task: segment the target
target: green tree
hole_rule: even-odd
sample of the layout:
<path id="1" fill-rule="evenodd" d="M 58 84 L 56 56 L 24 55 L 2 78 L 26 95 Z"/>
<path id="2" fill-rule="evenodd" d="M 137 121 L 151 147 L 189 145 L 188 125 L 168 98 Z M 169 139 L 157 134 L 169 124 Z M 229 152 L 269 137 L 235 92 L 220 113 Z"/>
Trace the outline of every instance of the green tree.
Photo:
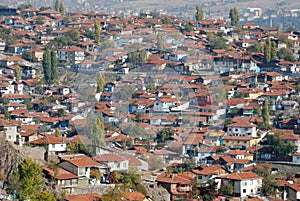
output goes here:
<path id="1" fill-rule="evenodd" d="M 51 66 L 51 54 L 49 50 L 48 49 L 46 50 L 45 51 L 43 55 L 43 59 L 42 63 L 44 75 L 45 82 L 48 83 L 50 82 L 52 77 Z"/>
<path id="2" fill-rule="evenodd" d="M 269 37 L 265 42 L 264 45 L 264 61 L 268 63 L 271 61 L 271 41 Z"/>
<path id="3" fill-rule="evenodd" d="M 228 49 L 228 45 L 226 44 L 226 40 L 222 38 L 212 38 L 210 41 L 210 45 L 212 49 L 223 49 L 227 50 Z"/>
<path id="4" fill-rule="evenodd" d="M 36 19 L 35 24 L 39 25 L 43 25 L 44 23 L 44 17 L 42 16 L 38 16 Z"/>
<path id="5" fill-rule="evenodd" d="M 60 0 L 56 0 L 55 5 L 55 10 L 59 12 L 60 12 L 60 7 L 61 5 Z"/>
<path id="6" fill-rule="evenodd" d="M 99 93 L 103 91 L 104 89 L 104 85 L 105 83 L 103 75 L 100 73 L 98 75 L 97 83 L 97 87 L 96 92 Z"/>
<path id="7" fill-rule="evenodd" d="M 203 19 L 204 18 L 204 14 L 203 10 L 200 6 L 196 6 L 196 12 L 195 17 L 197 21 L 199 21 Z"/>
<path id="8" fill-rule="evenodd" d="M 50 54 L 51 58 L 51 79 L 52 81 L 56 80 L 58 76 L 57 73 L 58 60 L 56 54 L 57 53 L 53 50 L 52 49 Z"/>
<path id="9" fill-rule="evenodd" d="M 18 65 L 15 71 L 15 75 L 16 79 L 17 82 L 21 80 L 21 76 L 22 72 L 20 67 Z"/>
<path id="10" fill-rule="evenodd" d="M 164 38 L 162 34 L 160 33 L 158 33 L 157 36 L 157 47 L 160 53 L 161 52 L 165 50 L 164 43 Z"/>
<path id="11" fill-rule="evenodd" d="M 78 41 L 78 40 L 80 36 L 80 32 L 76 29 L 72 28 L 74 29 L 72 29 L 68 32 L 66 33 L 66 37 L 70 39 L 68 40 L 74 41 Z"/>
<path id="12" fill-rule="evenodd" d="M 269 123 L 270 122 L 269 113 L 269 105 L 267 100 L 265 101 L 264 102 L 263 108 L 262 112 L 264 121 L 264 125 L 266 130 L 270 129 L 271 127 Z"/>
<path id="13" fill-rule="evenodd" d="M 294 153 L 295 149 L 295 145 L 294 145 L 289 142 L 285 142 L 282 136 L 283 136 L 283 132 L 275 132 L 277 133 L 267 135 L 266 139 L 264 142 L 264 144 L 269 145 L 269 146 L 274 154 L 278 157 L 282 157 L 282 158 L 286 157 L 290 154 Z"/>
<path id="14" fill-rule="evenodd" d="M 51 7 L 47 6 L 41 6 L 39 9 L 40 12 L 46 10 L 51 9 Z"/>
<path id="15" fill-rule="evenodd" d="M 45 190 L 44 191 L 37 193 L 34 199 L 32 200 L 35 201 L 55 201 L 57 200 L 54 195 L 54 194 L 49 192 Z"/>
<path id="16" fill-rule="evenodd" d="M 230 184 L 228 184 L 224 186 L 221 186 L 220 190 L 219 190 L 221 194 L 228 196 L 232 196 L 233 194 L 233 186 Z"/>
<path id="17" fill-rule="evenodd" d="M 276 44 L 273 40 L 271 43 L 271 61 L 277 60 L 276 59 L 277 55 Z"/>
<path id="18" fill-rule="evenodd" d="M 279 50 L 277 54 L 278 58 L 281 59 L 282 59 L 286 61 L 291 61 L 291 62 L 295 61 L 294 55 L 293 54 L 291 50 L 290 52 L 290 50 L 286 48 L 283 48 Z"/>
<path id="19" fill-rule="evenodd" d="M 229 16 L 230 18 L 232 27 L 233 26 L 239 26 L 240 16 L 238 11 L 236 7 L 235 7 L 231 9 L 230 10 Z"/>
<path id="20" fill-rule="evenodd" d="M 249 52 L 262 52 L 262 44 L 261 46 L 260 42 L 256 41 L 253 43 L 254 44 L 247 48 L 248 53 Z"/>
<path id="21" fill-rule="evenodd" d="M 33 200 L 35 199 L 37 194 L 42 190 L 44 183 L 43 175 L 41 167 L 34 161 L 32 159 L 28 158 L 27 158 L 19 165 L 17 170 L 10 174 L 8 181 L 8 192 L 13 193 L 16 189 L 18 197 L 21 200 Z"/>
<path id="22" fill-rule="evenodd" d="M 17 9 L 17 10 L 21 10 L 21 11 L 26 9 L 34 7 L 30 4 L 22 4 L 18 6 Z"/>
<path id="23" fill-rule="evenodd" d="M 100 22 L 97 20 L 95 20 L 94 27 L 95 42 L 96 44 L 100 44 L 100 39 L 101 29 Z"/>
<path id="24" fill-rule="evenodd" d="M 88 137 L 94 145 L 105 146 L 104 133 L 104 125 L 101 117 L 91 112 L 90 112 L 87 117 L 87 121 L 86 132 Z"/>
<path id="25" fill-rule="evenodd" d="M 60 108 L 62 109 L 58 109 L 57 112 L 58 117 L 63 117 L 64 115 L 64 111 L 65 113 L 64 109 Z"/>
<path id="26" fill-rule="evenodd" d="M 62 2 L 60 3 L 59 12 L 63 15 L 65 15 L 66 12 L 64 4 Z"/>

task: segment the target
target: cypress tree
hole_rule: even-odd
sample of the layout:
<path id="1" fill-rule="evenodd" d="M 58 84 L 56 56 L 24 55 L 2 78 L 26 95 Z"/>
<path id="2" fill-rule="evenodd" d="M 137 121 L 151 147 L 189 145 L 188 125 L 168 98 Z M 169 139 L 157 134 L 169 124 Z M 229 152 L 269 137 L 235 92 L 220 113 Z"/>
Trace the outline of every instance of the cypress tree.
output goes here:
<path id="1" fill-rule="evenodd" d="M 273 40 L 271 43 L 271 61 L 274 61 L 276 58 L 277 52 L 276 48 L 276 44 Z"/>
<path id="2" fill-rule="evenodd" d="M 233 26 L 239 26 L 240 16 L 238 11 L 236 7 L 235 7 L 231 9 L 230 10 L 229 16 L 230 18 L 232 27 Z"/>
<path id="3" fill-rule="evenodd" d="M 100 22 L 97 20 L 96 19 L 94 26 L 95 32 L 94 30 L 95 38 L 95 43 L 98 44 L 100 43 L 100 33 L 101 35 L 100 26 Z"/>
<path id="4" fill-rule="evenodd" d="M 65 15 L 65 7 L 63 3 L 62 2 L 60 3 L 59 12 L 63 15 Z"/>
<path id="5" fill-rule="evenodd" d="M 60 0 L 56 0 L 55 5 L 55 10 L 59 12 L 60 12 L 60 7 L 61 5 Z"/>
<path id="6" fill-rule="evenodd" d="M 197 21 L 202 20 L 204 18 L 204 14 L 203 10 L 200 6 L 196 6 L 196 12 L 195 17 Z"/>
<path id="7" fill-rule="evenodd" d="M 52 81 L 56 80 L 58 76 L 57 74 L 57 70 L 58 60 L 56 54 L 57 53 L 53 50 L 51 50 L 51 79 Z"/>
<path id="8" fill-rule="evenodd" d="M 264 45 L 264 61 L 268 63 L 269 62 L 271 61 L 271 42 L 269 37 L 265 42 Z"/>
<path id="9" fill-rule="evenodd" d="M 50 81 L 52 77 L 51 66 L 51 55 L 49 50 L 48 49 L 44 52 L 43 56 L 43 60 L 42 65 L 43 66 L 44 78 L 46 83 L 50 83 L 48 82 Z"/>

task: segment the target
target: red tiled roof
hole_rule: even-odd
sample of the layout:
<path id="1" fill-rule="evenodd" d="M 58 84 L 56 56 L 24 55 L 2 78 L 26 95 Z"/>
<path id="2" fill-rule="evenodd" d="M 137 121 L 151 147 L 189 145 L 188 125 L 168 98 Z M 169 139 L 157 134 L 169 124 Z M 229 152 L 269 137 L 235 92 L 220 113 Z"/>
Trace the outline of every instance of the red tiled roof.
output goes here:
<path id="1" fill-rule="evenodd" d="M 74 155 L 68 155 L 60 156 L 60 158 L 64 161 L 66 161 L 76 166 L 77 167 L 99 167 L 102 165 L 95 161 L 91 158 L 83 154 L 76 154 Z"/>
<path id="2" fill-rule="evenodd" d="M 58 168 L 56 174 L 55 178 L 59 180 L 67 180 L 74 179 L 78 178 L 78 176 L 61 168 Z M 49 175 L 53 177 L 55 175 L 52 169 L 48 167 L 43 167 L 43 170 L 47 172 Z"/>
<path id="3" fill-rule="evenodd" d="M 43 137 L 42 137 L 31 142 L 29 143 L 37 145 L 52 144 L 66 144 L 67 141 L 66 138 L 59 138 L 51 135 L 47 135 Z"/>
<path id="4" fill-rule="evenodd" d="M 182 174 L 164 174 L 164 173 L 160 175 L 156 178 L 156 182 L 167 183 L 173 183 L 184 184 L 188 185 L 192 183 L 191 178 L 189 176 Z"/>
<path id="5" fill-rule="evenodd" d="M 129 159 L 116 154 L 101 154 L 103 155 L 93 157 L 94 160 L 100 162 L 120 162 L 128 160 Z"/>
<path id="6" fill-rule="evenodd" d="M 101 199 L 101 195 L 97 193 L 87 193 L 89 194 L 84 194 L 74 195 L 66 196 L 64 199 L 67 201 L 84 201 L 82 200 L 87 201 L 100 201 Z"/>
<path id="7" fill-rule="evenodd" d="M 258 179 L 263 178 L 258 175 L 252 172 L 241 172 L 239 173 L 234 173 L 227 175 L 221 176 L 220 178 L 232 180 L 236 180 L 238 181 L 252 179 Z"/>

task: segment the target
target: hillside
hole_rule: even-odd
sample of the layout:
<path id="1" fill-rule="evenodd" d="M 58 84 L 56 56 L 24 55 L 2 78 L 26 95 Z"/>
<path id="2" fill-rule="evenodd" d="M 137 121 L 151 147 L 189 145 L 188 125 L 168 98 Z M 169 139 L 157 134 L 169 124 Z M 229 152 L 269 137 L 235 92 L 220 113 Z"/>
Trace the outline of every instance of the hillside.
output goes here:
<path id="1" fill-rule="evenodd" d="M 5 140 L 4 136 L 0 135 L 0 174 L 1 174 L 7 177 L 12 171 L 16 169 L 20 162 L 23 161 L 24 155 L 20 153 L 20 151 L 16 149 L 13 145 L 9 143 Z"/>

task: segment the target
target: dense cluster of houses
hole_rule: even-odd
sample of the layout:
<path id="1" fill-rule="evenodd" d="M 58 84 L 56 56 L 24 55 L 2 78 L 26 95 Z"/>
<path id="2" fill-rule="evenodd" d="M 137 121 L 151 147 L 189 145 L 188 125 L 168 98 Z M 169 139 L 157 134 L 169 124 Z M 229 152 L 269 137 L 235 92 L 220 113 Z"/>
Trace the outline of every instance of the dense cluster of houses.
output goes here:
<path id="1" fill-rule="evenodd" d="M 55 172 L 47 166 L 42 167 L 46 178 L 54 178 L 56 187 L 65 190 L 69 195 L 65 199 L 70 201 L 85 198 L 90 200 L 101 199 L 98 194 L 78 195 L 78 187 L 115 183 L 115 173 L 133 171 L 141 175 L 141 179 L 150 192 L 153 188 L 164 187 L 168 200 L 201 200 L 200 195 L 194 195 L 195 188 L 207 187 L 215 183 L 213 198 L 217 200 L 224 200 L 226 195 L 216 193 L 229 184 L 234 188 L 231 196 L 260 201 L 263 183 L 263 177 L 253 172 L 259 161 L 271 161 L 278 158 L 270 148 L 263 143 L 266 137 L 280 131 L 284 143 L 294 145 L 289 162 L 300 164 L 300 151 L 299 80 L 296 76 L 300 70 L 299 53 L 300 32 L 282 33 L 274 28 L 265 28 L 253 23 L 247 23 L 238 28 L 230 25 L 224 20 L 184 20 L 171 16 L 146 16 L 123 18 L 119 16 L 112 16 L 102 12 L 80 12 L 63 15 L 51 9 L 42 11 L 30 8 L 20 11 L 19 15 L 7 17 L 0 20 L 0 29 L 10 31 L 9 36 L 17 36 L 14 41 L 0 40 L 0 99 L 1 105 L 0 134 L 5 136 L 6 140 L 19 146 L 25 145 L 45 147 L 45 161 L 56 161 L 58 168 Z M 103 91 L 95 94 L 96 104 L 92 106 L 81 99 L 79 94 L 69 86 L 61 84 L 44 85 L 41 77 L 42 68 L 40 64 L 45 49 L 55 47 L 60 66 L 68 67 L 72 70 L 90 73 L 112 71 L 120 75 L 120 79 L 110 82 L 105 82 Z M 100 115 L 105 126 L 102 136 L 106 146 L 82 143 L 87 137 L 82 128 L 89 126 L 87 119 L 87 110 L 91 110 Z M 276 45 L 276 51 L 287 48 L 295 60 L 276 59 L 271 62 L 264 62 L 264 53 L 248 50 L 252 46 L 263 43 L 270 38 Z M 293 200 L 300 199 L 300 185 L 291 180 L 279 180 L 276 192 L 283 200 L 289 199 Z M 128 59 L 131 52 L 139 53 L 142 47 L 147 52 L 143 62 L 132 64 Z M 96 44 L 93 37 L 95 21 L 99 21 L 101 26 L 101 44 Z M 126 200 L 152 200 L 137 192 L 129 191 Z M 219 49 L 214 46 L 212 36 L 221 36 L 228 48 Z M 92 146 L 92 151 L 88 155 L 80 151 L 82 146 Z M 193 163 L 193 167 L 186 168 L 187 159 Z M 187 24 L 193 29 L 187 33 L 185 29 Z M 23 56 L 29 53 L 37 60 Z M 64 43 L 65 37 L 71 37 L 71 41 Z M 163 50 L 158 50 L 158 43 L 162 43 Z M 100 172 L 101 178 L 96 177 L 94 172 Z M 159 41 L 158 35 L 163 35 L 163 41 Z M 269 108 L 267 112 L 263 107 L 267 103 Z M 271 128 L 266 128 L 265 124 L 270 124 Z M 73 154 L 74 146 L 78 151 Z"/>

